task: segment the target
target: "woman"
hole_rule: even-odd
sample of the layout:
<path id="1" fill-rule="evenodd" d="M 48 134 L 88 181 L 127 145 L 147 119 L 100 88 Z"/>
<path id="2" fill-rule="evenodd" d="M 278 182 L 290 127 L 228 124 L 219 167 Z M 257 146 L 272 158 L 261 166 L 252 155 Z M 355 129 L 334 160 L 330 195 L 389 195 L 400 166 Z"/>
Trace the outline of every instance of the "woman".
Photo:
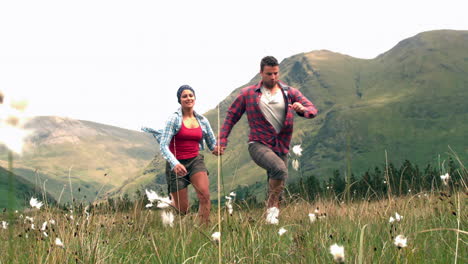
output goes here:
<path id="1" fill-rule="evenodd" d="M 211 204 L 210 200 L 208 171 L 204 162 L 204 156 L 198 152 L 203 148 L 203 141 L 206 142 L 210 150 L 214 150 L 216 143 L 215 136 L 207 119 L 194 111 L 194 107 L 196 99 L 194 89 L 188 85 L 183 85 L 178 89 L 177 94 L 178 101 L 181 106 L 177 111 L 170 116 L 160 137 L 160 149 L 163 156 L 166 160 L 166 177 L 169 191 L 173 202 L 173 206 L 183 214 L 187 213 L 189 208 L 188 193 L 187 188 L 189 184 L 193 185 L 196 191 L 199 202 L 199 215 L 201 223 L 208 223 Z"/>

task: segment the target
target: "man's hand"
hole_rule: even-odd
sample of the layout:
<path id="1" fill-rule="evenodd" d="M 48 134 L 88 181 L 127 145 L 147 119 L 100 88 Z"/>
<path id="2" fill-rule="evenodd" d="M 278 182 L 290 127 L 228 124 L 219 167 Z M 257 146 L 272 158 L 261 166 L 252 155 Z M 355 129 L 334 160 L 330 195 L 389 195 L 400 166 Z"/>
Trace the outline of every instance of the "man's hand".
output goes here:
<path id="1" fill-rule="evenodd" d="M 215 156 L 222 155 L 224 154 L 225 147 L 221 147 L 220 145 L 219 149 L 217 144 L 212 152 L 212 154 L 217 155 Z"/>
<path id="2" fill-rule="evenodd" d="M 185 176 L 187 174 L 187 170 L 186 170 L 185 166 L 179 163 L 180 164 L 175 165 L 175 168 L 174 166 L 173 170 L 176 174 L 178 176 Z"/>
<path id="3" fill-rule="evenodd" d="M 301 113 L 302 114 L 306 111 L 306 107 L 304 107 L 301 103 L 297 102 L 295 102 L 292 106 L 293 110 L 297 112 L 297 113 Z"/>

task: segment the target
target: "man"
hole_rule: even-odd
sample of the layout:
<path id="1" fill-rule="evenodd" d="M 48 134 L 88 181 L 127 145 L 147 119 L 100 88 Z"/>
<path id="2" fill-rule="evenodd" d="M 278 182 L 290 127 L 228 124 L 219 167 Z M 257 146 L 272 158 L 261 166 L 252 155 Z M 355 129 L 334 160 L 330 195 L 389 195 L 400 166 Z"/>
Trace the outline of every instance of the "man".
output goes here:
<path id="1" fill-rule="evenodd" d="M 229 108 L 220 133 L 220 148 L 216 147 L 212 153 L 222 155 L 227 145 L 227 139 L 233 127 L 246 111 L 250 130 L 248 147 L 252 160 L 267 171 L 269 187 L 267 206 L 279 208 L 279 198 L 284 188 L 285 182 L 288 176 L 288 167 L 287 156 L 292 135 L 294 112 L 305 118 L 314 118 L 317 114 L 317 109 L 300 91 L 287 85 L 279 80 L 279 63 L 273 56 L 268 56 L 261 59 L 260 70 L 261 80 L 258 84 L 247 87 L 243 89 Z"/>

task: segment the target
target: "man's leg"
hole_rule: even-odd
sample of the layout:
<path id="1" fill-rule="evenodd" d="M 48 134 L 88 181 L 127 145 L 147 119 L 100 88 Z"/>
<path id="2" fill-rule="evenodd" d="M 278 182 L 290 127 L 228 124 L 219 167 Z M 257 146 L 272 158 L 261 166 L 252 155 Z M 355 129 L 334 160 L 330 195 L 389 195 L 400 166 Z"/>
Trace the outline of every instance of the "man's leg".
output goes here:
<path id="1" fill-rule="evenodd" d="M 273 206 L 275 207 L 279 207 L 279 198 L 284 188 L 284 182 L 288 176 L 287 161 L 287 156 L 285 155 L 281 157 L 279 156 L 268 147 L 258 142 L 249 143 L 249 152 L 254 162 L 261 167 L 267 170 L 268 176 L 268 182 L 269 186 L 267 206 L 269 208 Z"/>
<path id="2" fill-rule="evenodd" d="M 268 208 L 275 207 L 279 208 L 279 199 L 281 194 L 282 194 L 284 187 L 284 180 L 279 180 L 269 179 L 269 195 L 267 203 Z"/>

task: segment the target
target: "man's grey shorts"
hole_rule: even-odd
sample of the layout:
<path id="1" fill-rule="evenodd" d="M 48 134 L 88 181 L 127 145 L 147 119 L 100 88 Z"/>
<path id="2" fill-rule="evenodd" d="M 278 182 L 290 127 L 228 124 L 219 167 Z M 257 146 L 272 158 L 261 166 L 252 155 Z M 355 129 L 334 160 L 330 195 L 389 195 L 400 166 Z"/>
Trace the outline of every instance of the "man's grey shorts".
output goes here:
<path id="1" fill-rule="evenodd" d="M 248 149 L 251 157 L 254 162 L 259 166 L 263 168 L 267 171 L 268 179 L 281 180 L 286 180 L 288 177 L 288 159 L 287 154 L 278 154 L 274 152 L 267 146 L 261 143 L 254 141 L 249 142 Z"/>
<path id="2" fill-rule="evenodd" d="M 176 192 L 185 188 L 191 184 L 191 176 L 199 172 L 206 172 L 208 175 L 208 171 L 205 165 L 204 160 L 204 155 L 200 154 L 194 158 L 179 160 L 180 163 L 186 167 L 187 173 L 185 176 L 177 176 L 173 170 L 171 170 L 170 164 L 166 161 L 166 179 L 168 187 L 168 193 L 172 193 Z"/>

